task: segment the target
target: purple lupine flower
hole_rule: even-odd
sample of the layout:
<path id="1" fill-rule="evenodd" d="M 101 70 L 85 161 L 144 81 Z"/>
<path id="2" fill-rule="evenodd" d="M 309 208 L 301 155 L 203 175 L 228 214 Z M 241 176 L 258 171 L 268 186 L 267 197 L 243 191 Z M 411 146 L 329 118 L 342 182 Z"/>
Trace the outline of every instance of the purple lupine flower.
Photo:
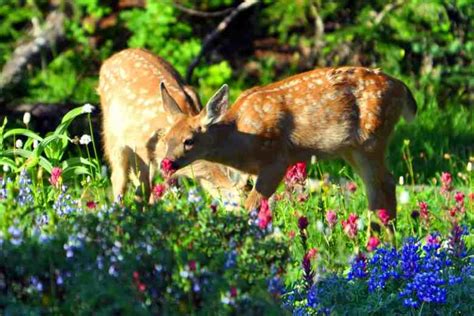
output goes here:
<path id="1" fill-rule="evenodd" d="M 378 289 L 383 289 L 388 281 L 391 279 L 395 279 L 399 278 L 398 267 L 398 254 L 395 248 L 390 249 L 382 248 L 378 248 L 372 258 L 369 262 L 369 267 L 370 273 L 368 283 L 369 291 L 374 291 Z"/>
<path id="2" fill-rule="evenodd" d="M 468 235 L 468 232 L 467 227 L 462 227 L 458 224 L 454 222 L 451 232 L 449 236 L 449 246 L 448 251 L 453 255 L 460 258 L 464 258 L 467 254 L 467 250 L 464 241 L 462 237 L 464 235 Z"/>
<path id="3" fill-rule="evenodd" d="M 401 266 L 402 276 L 407 279 L 412 278 L 415 274 L 419 272 L 419 262 L 420 258 L 419 251 L 419 245 L 413 237 L 409 237 L 404 243 L 401 252 Z"/>
<path id="4" fill-rule="evenodd" d="M 361 253 L 360 254 L 356 256 L 351 265 L 351 267 L 350 271 L 348 275 L 348 280 L 360 279 L 365 278 L 368 276 L 367 269 L 367 259 L 365 255 L 366 254 Z"/>

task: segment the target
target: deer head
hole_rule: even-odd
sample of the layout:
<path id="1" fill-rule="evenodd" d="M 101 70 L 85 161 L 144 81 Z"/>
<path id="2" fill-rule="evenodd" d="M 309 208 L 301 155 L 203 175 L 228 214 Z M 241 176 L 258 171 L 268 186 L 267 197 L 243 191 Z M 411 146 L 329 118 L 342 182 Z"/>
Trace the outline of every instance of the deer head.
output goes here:
<path id="1" fill-rule="evenodd" d="M 226 136 L 222 127 L 222 119 L 228 107 L 228 86 L 224 85 L 213 95 L 200 113 L 195 116 L 188 116 L 182 113 L 176 102 L 167 91 L 164 82 L 160 87 L 163 100 L 163 106 L 172 116 L 174 124 L 161 139 L 162 145 L 164 148 L 166 158 L 172 161 L 175 168 L 178 169 L 182 168 L 197 160 L 212 160 L 214 149 L 218 146 L 219 140 Z"/>

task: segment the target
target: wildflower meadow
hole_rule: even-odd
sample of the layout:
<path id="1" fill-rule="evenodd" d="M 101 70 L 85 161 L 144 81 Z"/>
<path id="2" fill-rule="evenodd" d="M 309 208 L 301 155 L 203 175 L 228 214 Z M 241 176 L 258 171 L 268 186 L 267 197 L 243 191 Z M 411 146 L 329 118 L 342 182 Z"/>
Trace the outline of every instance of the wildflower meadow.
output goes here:
<path id="1" fill-rule="evenodd" d="M 273 315 L 366 314 L 467 315 L 473 310 L 474 268 L 472 229 L 474 204 L 472 162 L 468 162 L 457 175 L 441 171 L 432 186 L 407 185 L 410 179 L 400 178 L 397 193 L 399 202 L 397 223 L 390 221 L 386 210 L 368 211 L 362 184 L 343 169 L 340 177 L 325 177 L 318 162 L 300 163 L 290 167 L 278 192 L 257 210 L 247 213 L 234 197 L 212 198 L 189 179 L 170 181 L 158 176 L 153 191 L 156 202 L 152 205 L 135 202 L 132 189 L 120 200 L 112 200 L 107 169 L 97 155 L 97 144 L 90 129 L 76 139 L 67 133 L 70 124 L 80 119 L 90 122 L 95 113 L 94 107 L 86 104 L 67 113 L 56 130 L 43 137 L 28 128 L 28 116 L 23 127 L 10 129 L 6 120 L 0 131 L 1 159 L 0 218 L 0 305 L 5 315 L 52 314 L 258 314 Z M 74 148 L 78 156 L 65 156 L 65 152 Z"/>
<path id="2" fill-rule="evenodd" d="M 367 0 L 0 0 L 0 316 L 27 315 L 262 315 L 474 315 L 474 8 L 472 0 Z M 218 165 L 192 170 L 188 177 L 174 177 L 178 155 L 156 150 L 169 138 L 171 127 L 185 116 L 196 116 L 223 84 L 228 86 L 204 127 L 175 133 L 184 139 L 172 142 L 176 152 L 222 149 L 198 148 L 202 141 L 189 135 L 209 131 L 210 124 L 224 117 L 223 108 L 238 105 L 240 97 L 248 99 L 236 115 L 249 130 L 237 130 L 273 150 L 252 155 L 255 148 L 241 152 L 237 144 L 247 144 L 247 137 L 221 140 L 247 160 L 247 172 L 262 161 L 272 161 L 297 147 L 295 142 L 308 141 L 294 151 L 299 153 L 318 142 L 328 154 L 343 153 L 353 167 L 341 160 L 325 160 L 318 156 L 280 160 L 292 161 L 275 193 L 254 210 L 243 209 L 255 180 Z M 233 182 L 238 177 L 239 191 L 216 194 L 206 184 Z M 280 125 L 296 130 L 296 123 L 304 126 L 296 137 L 290 138 Z M 351 146 L 362 147 L 375 155 L 353 156 Z M 280 167 L 264 174 L 280 178 L 285 170 Z M 239 124 L 233 118 L 224 129 L 212 126 L 223 133 Z M 134 193 L 152 191 L 152 203 Z M 360 175 L 373 179 L 368 194 Z M 394 181 L 381 169 L 382 155 Z M 112 181 L 111 168 L 124 171 Z M 388 205 L 386 209 L 369 210 L 370 205 Z M 152 186 L 146 181 L 150 169 L 154 174 Z M 394 184 L 396 188 L 397 213 L 394 218 Z M 238 157 L 230 165 L 243 167 Z M 126 179 L 129 188 L 121 190 Z"/>

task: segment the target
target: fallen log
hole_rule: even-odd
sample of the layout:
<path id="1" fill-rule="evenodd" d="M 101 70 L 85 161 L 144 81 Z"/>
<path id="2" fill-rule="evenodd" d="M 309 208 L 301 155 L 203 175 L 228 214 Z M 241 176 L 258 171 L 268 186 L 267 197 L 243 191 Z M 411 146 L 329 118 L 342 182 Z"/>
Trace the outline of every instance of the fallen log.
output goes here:
<path id="1" fill-rule="evenodd" d="M 38 60 L 41 54 L 49 53 L 56 49 L 65 39 L 65 32 L 64 28 L 65 14 L 58 11 L 52 11 L 47 17 L 45 22 L 40 31 L 35 34 L 32 39 L 18 46 L 14 51 L 11 58 L 4 66 L 0 74 L 0 101 L 4 96 L 4 92 L 8 89 L 13 87 L 20 82 L 27 66 L 29 64 L 33 63 Z"/>

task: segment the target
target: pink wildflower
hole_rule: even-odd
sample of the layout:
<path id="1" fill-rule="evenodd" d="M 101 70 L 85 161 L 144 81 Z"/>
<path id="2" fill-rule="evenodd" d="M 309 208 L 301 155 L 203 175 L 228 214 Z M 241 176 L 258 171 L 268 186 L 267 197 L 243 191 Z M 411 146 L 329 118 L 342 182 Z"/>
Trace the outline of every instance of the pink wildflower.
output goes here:
<path id="1" fill-rule="evenodd" d="M 91 209 L 95 209 L 97 207 L 97 203 L 94 201 L 88 201 L 86 204 L 87 208 Z"/>
<path id="2" fill-rule="evenodd" d="M 317 248 L 311 248 L 306 255 L 309 260 L 314 259 L 317 254 L 318 251 Z"/>
<path id="3" fill-rule="evenodd" d="M 390 216 L 389 212 L 385 209 L 379 209 L 377 212 L 378 217 L 382 223 L 383 225 L 387 226 L 390 220 Z"/>
<path id="4" fill-rule="evenodd" d="M 231 287 L 229 292 L 231 297 L 235 298 L 236 296 L 237 298 L 238 292 L 238 291 L 236 287 Z"/>
<path id="5" fill-rule="evenodd" d="M 188 262 L 188 266 L 190 271 L 196 271 L 196 261 L 192 260 Z"/>
<path id="6" fill-rule="evenodd" d="M 176 171 L 176 169 L 174 167 L 173 161 L 169 159 L 166 158 L 162 160 L 160 167 L 161 167 L 161 171 L 164 177 L 169 177 L 175 173 Z"/>
<path id="7" fill-rule="evenodd" d="M 459 204 L 461 206 L 465 205 L 464 204 L 465 194 L 462 192 L 456 192 L 455 196 L 455 200 L 457 204 Z"/>
<path id="8" fill-rule="evenodd" d="M 442 172 L 441 179 L 442 186 L 441 188 L 441 192 L 444 193 L 448 192 L 452 190 L 452 175 L 448 172 Z"/>
<path id="9" fill-rule="evenodd" d="M 295 231 L 291 230 L 288 234 L 289 238 L 293 239 L 296 235 Z"/>
<path id="10" fill-rule="evenodd" d="M 139 282 L 137 286 L 137 289 L 140 290 L 138 291 L 143 293 L 146 289 L 146 285 L 143 283 Z"/>
<path id="11" fill-rule="evenodd" d="M 358 217 L 356 214 L 352 213 L 351 213 L 348 218 L 347 220 L 342 220 L 341 224 L 342 224 L 344 232 L 348 235 L 348 237 L 352 239 L 355 238 L 358 232 L 357 221 L 358 223 Z"/>
<path id="12" fill-rule="evenodd" d="M 261 229 L 266 229 L 269 224 L 271 223 L 272 219 L 272 214 L 270 209 L 269 204 L 267 199 L 263 199 L 261 203 L 260 210 L 258 214 L 258 224 Z"/>
<path id="13" fill-rule="evenodd" d="M 456 207 L 451 207 L 453 208 L 449 209 L 449 215 L 452 217 L 456 217 L 457 212 L 458 208 Z"/>
<path id="14" fill-rule="evenodd" d="M 53 167 L 51 171 L 51 175 L 49 179 L 49 181 L 54 187 L 59 188 L 59 187 L 61 183 L 62 168 L 58 167 Z"/>
<path id="15" fill-rule="evenodd" d="M 158 200 L 159 199 L 163 196 L 166 190 L 166 185 L 164 184 L 158 184 L 154 186 L 152 190 L 152 195 L 153 193 L 154 198 Z"/>
<path id="16" fill-rule="evenodd" d="M 305 162 L 299 162 L 291 166 L 287 169 L 285 177 L 285 181 L 288 185 L 292 185 L 298 183 L 303 183 L 307 177 L 306 164 Z"/>
<path id="17" fill-rule="evenodd" d="M 427 203 L 422 201 L 422 202 L 419 203 L 420 211 L 420 217 L 426 222 L 430 221 L 429 220 L 429 216 L 428 205 Z"/>
<path id="18" fill-rule="evenodd" d="M 326 216 L 325 216 L 329 226 L 332 228 L 334 227 L 337 222 L 337 215 L 335 211 L 331 210 L 330 210 L 326 212 Z"/>
<path id="19" fill-rule="evenodd" d="M 367 244 L 367 250 L 370 252 L 374 251 L 379 245 L 380 244 L 380 240 L 375 236 L 371 236 Z"/>
<path id="20" fill-rule="evenodd" d="M 426 238 L 426 243 L 430 245 L 439 244 L 440 244 L 440 242 L 439 235 L 435 234 L 428 234 Z"/>
<path id="21" fill-rule="evenodd" d="M 357 185 L 353 182 L 349 182 L 346 184 L 346 188 L 349 192 L 354 193 L 357 189 Z"/>

